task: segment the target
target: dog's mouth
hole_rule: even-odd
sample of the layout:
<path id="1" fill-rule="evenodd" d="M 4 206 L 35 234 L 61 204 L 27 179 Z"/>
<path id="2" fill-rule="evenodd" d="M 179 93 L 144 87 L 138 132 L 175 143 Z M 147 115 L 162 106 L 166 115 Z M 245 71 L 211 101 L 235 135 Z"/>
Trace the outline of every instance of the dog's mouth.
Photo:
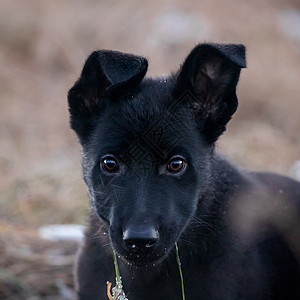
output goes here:
<path id="1" fill-rule="evenodd" d="M 120 253 L 117 249 L 117 253 L 118 253 L 120 258 L 124 260 L 127 264 L 132 265 L 136 267 L 146 267 L 150 266 L 154 267 L 159 264 L 167 257 L 168 253 L 167 249 L 166 247 L 164 251 L 153 250 L 149 251 L 125 251 L 127 252 L 120 251 Z"/>
<path id="2" fill-rule="evenodd" d="M 176 243 L 160 244 L 156 244 L 155 246 L 143 249 L 135 248 L 129 250 L 127 247 L 127 249 L 121 244 L 112 243 L 114 249 L 117 253 L 118 257 L 122 259 L 126 263 L 133 266 L 138 267 L 154 267 L 158 265 L 164 261 L 167 257 L 175 244 Z"/>

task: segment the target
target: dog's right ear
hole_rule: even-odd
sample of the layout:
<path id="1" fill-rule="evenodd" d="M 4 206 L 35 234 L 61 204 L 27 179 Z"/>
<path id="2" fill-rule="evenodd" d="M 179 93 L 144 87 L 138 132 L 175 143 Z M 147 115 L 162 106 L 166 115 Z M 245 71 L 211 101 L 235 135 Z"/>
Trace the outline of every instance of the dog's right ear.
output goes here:
<path id="1" fill-rule="evenodd" d="M 69 91 L 68 96 L 68 100 L 71 123 L 71 128 L 75 130 L 82 142 L 84 138 L 93 129 L 93 120 L 104 107 L 109 100 L 113 101 L 121 95 L 125 95 L 132 92 L 140 83 L 147 71 L 148 63 L 145 58 L 115 51 L 103 50 L 99 50 L 92 53 L 88 58 L 83 68 L 80 78 Z"/>

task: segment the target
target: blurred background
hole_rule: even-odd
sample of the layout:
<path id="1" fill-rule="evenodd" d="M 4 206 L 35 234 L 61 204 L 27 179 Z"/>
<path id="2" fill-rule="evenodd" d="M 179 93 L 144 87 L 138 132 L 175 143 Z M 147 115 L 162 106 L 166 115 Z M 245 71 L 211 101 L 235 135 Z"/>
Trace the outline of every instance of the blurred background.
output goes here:
<path id="1" fill-rule="evenodd" d="M 73 266 L 78 245 L 76 241 L 51 241 L 43 238 L 38 229 L 42 226 L 56 224 L 84 224 L 88 210 L 88 196 L 81 177 L 80 148 L 75 135 L 69 128 L 66 94 L 79 75 L 84 62 L 90 52 L 96 49 L 114 49 L 146 56 L 150 65 L 148 75 L 154 76 L 168 73 L 177 69 L 193 46 L 204 41 L 244 43 L 247 47 L 248 68 L 243 70 L 238 90 L 240 106 L 226 133 L 218 143 L 219 150 L 242 167 L 274 171 L 300 179 L 300 0 L 261 0 L 245 1 L 231 0 L 223 1 L 207 0 L 195 1 L 85 0 L 46 1 L 32 0 L 1 0 L 0 5 L 0 299 L 73 299 Z"/>

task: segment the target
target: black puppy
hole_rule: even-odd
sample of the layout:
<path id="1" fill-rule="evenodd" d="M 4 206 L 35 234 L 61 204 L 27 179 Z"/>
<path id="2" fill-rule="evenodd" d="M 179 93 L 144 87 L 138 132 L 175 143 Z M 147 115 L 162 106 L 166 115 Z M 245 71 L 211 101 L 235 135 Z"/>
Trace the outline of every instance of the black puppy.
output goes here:
<path id="1" fill-rule="evenodd" d="M 186 300 L 239 299 L 300 299 L 300 227 L 299 223 L 300 203 L 300 183 L 288 178 L 269 173 L 242 171 L 233 166 L 215 152 L 214 143 L 224 131 L 238 105 L 236 88 L 241 68 L 246 68 L 245 49 L 244 45 L 224 44 L 198 44 L 188 56 L 178 72 L 166 78 L 144 78 L 148 66 L 146 58 L 113 51 L 102 50 L 93 52 L 86 61 L 80 78 L 70 90 L 68 96 L 71 125 L 78 135 L 82 148 L 82 162 L 84 179 L 88 187 L 91 199 L 91 217 L 77 265 L 77 293 L 80 300 L 106 299 L 106 282 L 115 280 L 112 248 L 117 252 L 124 289 L 129 300 L 182 299 L 181 284 L 174 246 L 177 241 L 181 260 Z"/>

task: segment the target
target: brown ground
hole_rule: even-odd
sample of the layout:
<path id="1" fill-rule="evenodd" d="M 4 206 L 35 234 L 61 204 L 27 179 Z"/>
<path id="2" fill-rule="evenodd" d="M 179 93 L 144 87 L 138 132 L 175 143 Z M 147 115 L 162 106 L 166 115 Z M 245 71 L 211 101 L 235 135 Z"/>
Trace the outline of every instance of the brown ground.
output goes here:
<path id="1" fill-rule="evenodd" d="M 234 42 L 246 44 L 248 49 L 248 69 L 243 71 L 239 89 L 240 107 L 226 134 L 219 143 L 219 150 L 241 165 L 257 169 L 267 169 L 290 175 L 291 164 L 300 159 L 300 98 L 300 42 L 285 35 L 281 25 L 282 12 L 286 9 L 300 9 L 299 0 L 239 1 L 235 0 L 219 1 L 212 0 L 190 1 L 141 1 L 137 0 L 119 1 L 75 1 L 1 0 L 0 8 L 0 184 L 0 299 L 70 299 L 68 287 L 72 287 L 72 271 L 75 251 L 78 246 L 74 243 L 57 243 L 41 240 L 36 230 L 40 225 L 62 223 L 84 223 L 88 207 L 86 191 L 80 175 L 80 151 L 75 135 L 69 130 L 66 97 L 66 93 L 78 76 L 85 59 L 92 50 L 100 48 L 116 49 L 143 55 L 150 59 L 150 75 L 162 74 L 176 69 L 193 45 L 201 41 Z M 171 18 L 180 14 L 182 22 L 174 22 Z"/>

